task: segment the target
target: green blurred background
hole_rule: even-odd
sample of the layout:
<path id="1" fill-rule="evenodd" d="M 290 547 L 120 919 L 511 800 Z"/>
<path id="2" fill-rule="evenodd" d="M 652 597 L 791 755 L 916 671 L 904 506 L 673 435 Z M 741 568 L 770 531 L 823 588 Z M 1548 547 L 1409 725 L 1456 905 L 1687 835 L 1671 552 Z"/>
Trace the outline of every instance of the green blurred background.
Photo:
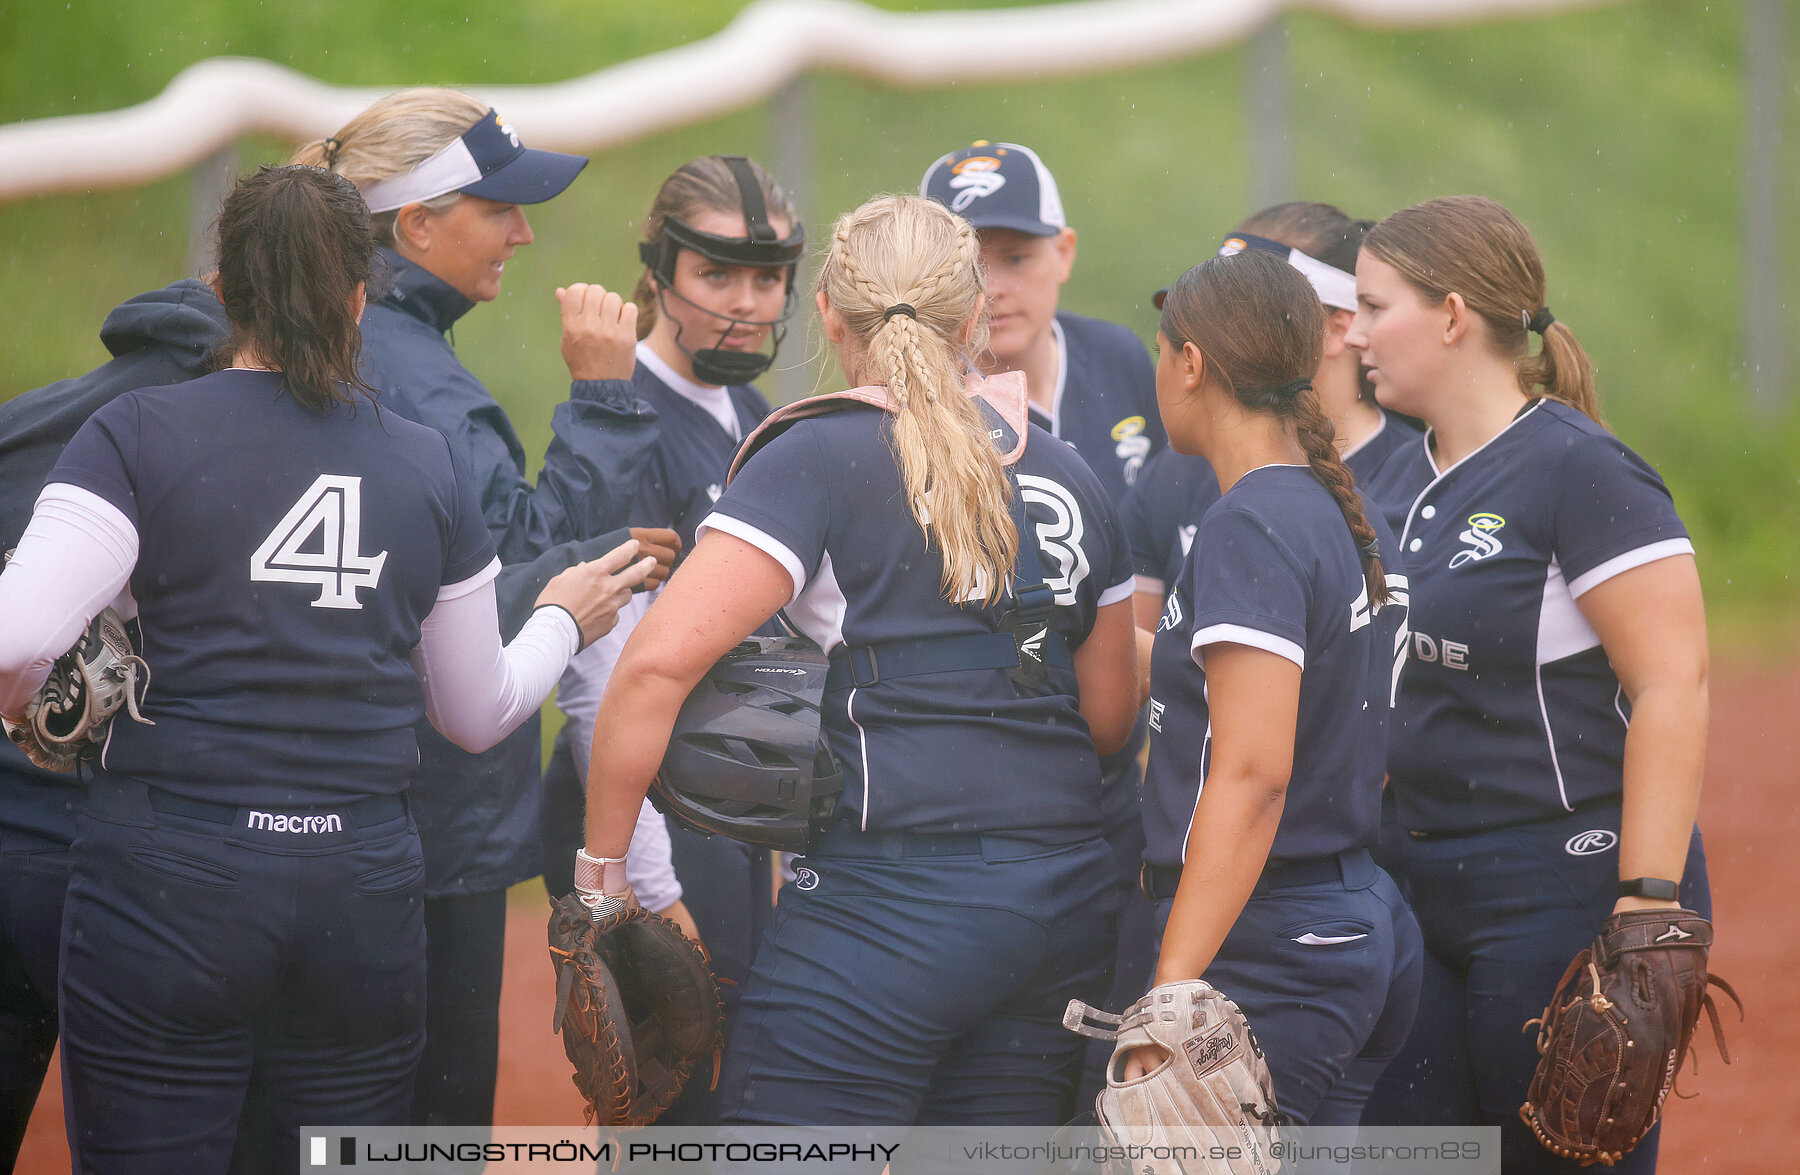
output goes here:
<path id="1" fill-rule="evenodd" d="M 1396 34 L 1307 13 L 1286 16 L 1294 197 L 1323 200 L 1370 218 L 1435 195 L 1475 191 L 1506 202 L 1536 233 L 1550 277 L 1550 304 L 1597 358 L 1611 426 L 1663 472 L 1697 541 L 1717 645 L 1732 651 L 1786 657 L 1800 638 L 1800 417 L 1792 391 L 1776 417 L 1752 414 L 1743 370 L 1742 281 L 1743 19 L 1740 1 L 1643 0 L 1552 17 Z M 1063 304 L 1154 333 L 1147 293 L 1207 253 L 1253 203 L 1246 125 L 1246 50 L 1240 46 L 1172 64 L 1053 82 L 900 90 L 826 72 L 809 80 L 815 127 L 807 218 L 818 241 L 833 216 L 877 191 L 911 189 L 935 155 L 979 137 L 1032 144 L 1057 175 L 1081 253 Z M 218 54 L 261 56 L 340 85 L 527 84 L 561 80 L 719 32 L 744 5 L 740 0 L 640 4 L 591 0 L 523 0 L 479 7 L 462 0 L 179 1 L 150 8 L 85 0 L 0 2 L 0 122 L 106 110 L 153 97 L 182 67 Z M 771 155 L 771 109 L 766 104 L 600 154 L 569 194 L 531 212 L 538 242 L 509 265 L 504 296 L 458 324 L 455 346 L 511 413 L 530 451 L 541 455 L 553 406 L 566 392 L 552 288 L 576 279 L 630 286 L 637 222 L 661 178 L 690 156 L 717 150 Z M 0 294 L 10 319 L 0 351 L 0 400 L 102 362 L 98 323 L 122 299 L 183 275 L 191 184 L 181 175 L 143 188 L 0 203 Z M 810 365 L 806 388 L 826 382 L 817 336 L 797 325 L 781 359 Z M 241 145 L 240 166 L 284 159 L 292 144 L 254 140 Z M 1782 176 L 1783 220 L 1791 223 L 1800 153 L 1789 146 Z M 1793 348 L 1796 279 L 1785 273 L 1784 322 Z M 1784 79 L 1787 126 L 1800 104 L 1793 72 Z M 1788 19 L 1788 61 L 1800 61 L 1800 20 Z"/>

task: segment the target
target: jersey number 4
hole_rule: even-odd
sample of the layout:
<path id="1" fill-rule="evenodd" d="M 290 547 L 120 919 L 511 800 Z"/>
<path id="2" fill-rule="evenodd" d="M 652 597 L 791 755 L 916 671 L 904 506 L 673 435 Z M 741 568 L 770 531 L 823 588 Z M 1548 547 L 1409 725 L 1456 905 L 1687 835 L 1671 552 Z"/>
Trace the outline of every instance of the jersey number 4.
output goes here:
<path id="1" fill-rule="evenodd" d="M 361 609 L 355 589 L 376 587 L 388 553 L 384 551 L 369 557 L 360 553 L 361 477 L 323 474 L 316 479 L 258 547 L 251 557 L 250 577 L 253 581 L 282 582 L 318 585 L 320 596 L 310 602 L 316 608 Z"/>

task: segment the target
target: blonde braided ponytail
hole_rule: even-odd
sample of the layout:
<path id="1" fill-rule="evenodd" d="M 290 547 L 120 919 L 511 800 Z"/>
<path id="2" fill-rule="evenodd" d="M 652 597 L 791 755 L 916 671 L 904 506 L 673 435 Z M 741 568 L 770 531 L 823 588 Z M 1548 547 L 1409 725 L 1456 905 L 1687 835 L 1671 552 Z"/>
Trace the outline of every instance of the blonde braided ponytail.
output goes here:
<path id="1" fill-rule="evenodd" d="M 935 202 L 911 196 L 889 196 L 870 201 L 837 221 L 817 286 L 850 330 L 844 346 L 862 359 L 864 369 L 885 384 L 898 407 L 890 439 L 911 512 L 943 558 L 942 592 L 951 601 L 997 602 L 1007 588 L 1019 541 L 1008 508 L 1011 489 L 980 408 L 964 393 L 962 352 L 983 343 L 978 315 L 985 289 L 975 231 Z"/>

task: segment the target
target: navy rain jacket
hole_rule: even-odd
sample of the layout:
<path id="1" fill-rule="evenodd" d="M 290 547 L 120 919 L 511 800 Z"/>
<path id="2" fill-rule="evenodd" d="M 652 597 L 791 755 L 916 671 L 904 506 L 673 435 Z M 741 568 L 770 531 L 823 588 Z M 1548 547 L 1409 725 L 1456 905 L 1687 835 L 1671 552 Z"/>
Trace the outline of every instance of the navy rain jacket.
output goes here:
<path id="1" fill-rule="evenodd" d="M 655 411 L 632 394 L 630 381 L 573 381 L 568 399 L 555 408 L 549 457 L 535 487 L 526 477 L 525 453 L 509 419 L 487 389 L 457 358 L 445 334 L 475 304 L 420 266 L 383 247 L 392 285 L 365 310 L 361 374 L 379 392 L 382 407 L 444 433 L 472 476 L 504 569 L 496 583 L 503 637 L 515 636 L 547 580 L 570 565 L 600 556 L 629 537 L 624 529 L 629 507 L 658 432 Z M 535 715 L 508 738 L 482 754 L 465 753 L 422 721 L 417 729 L 421 763 L 410 794 L 425 857 L 427 897 L 470 894 L 505 888 L 542 871 L 538 818 L 541 790 L 541 723 Z"/>
<path id="2" fill-rule="evenodd" d="M 183 382 L 207 372 L 211 351 L 230 330 L 224 309 L 209 286 L 190 278 L 130 299 L 109 314 L 100 330 L 101 341 L 114 358 L 90 372 L 27 392 L 0 406 L 0 551 L 14 548 L 28 523 L 43 483 L 69 441 L 92 414 L 125 392 Z M 0 825 L 64 843 L 71 841 L 80 796 L 74 775 L 46 772 L 36 767 L 10 741 L 0 740 Z"/>

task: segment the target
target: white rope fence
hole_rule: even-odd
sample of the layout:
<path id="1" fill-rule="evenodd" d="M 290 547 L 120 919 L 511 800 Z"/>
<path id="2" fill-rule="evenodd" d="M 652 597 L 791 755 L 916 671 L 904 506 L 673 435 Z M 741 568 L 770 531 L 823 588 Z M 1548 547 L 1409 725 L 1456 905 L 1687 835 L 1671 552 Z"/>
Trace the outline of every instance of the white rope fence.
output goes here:
<path id="1" fill-rule="evenodd" d="M 852 73 L 898 86 L 931 87 L 957 83 L 1039 79 L 1105 71 L 1195 55 L 1240 40 L 1285 9 L 1311 8 L 1370 25 L 1424 27 L 1600 6 L 1615 0 L 1091 0 L 1023 8 L 908 14 L 885 12 L 851 0 L 758 0 L 712 37 L 560 83 L 512 87 L 473 86 L 536 146 L 588 153 L 754 104 L 810 69 Z M 297 141 L 324 137 L 391 88 L 336 87 L 259 58 L 214 58 L 188 67 L 157 97 L 123 110 L 15 123 L 0 128 L 0 201 L 58 191 L 143 184 L 183 170 L 245 135 L 265 134 Z"/>

